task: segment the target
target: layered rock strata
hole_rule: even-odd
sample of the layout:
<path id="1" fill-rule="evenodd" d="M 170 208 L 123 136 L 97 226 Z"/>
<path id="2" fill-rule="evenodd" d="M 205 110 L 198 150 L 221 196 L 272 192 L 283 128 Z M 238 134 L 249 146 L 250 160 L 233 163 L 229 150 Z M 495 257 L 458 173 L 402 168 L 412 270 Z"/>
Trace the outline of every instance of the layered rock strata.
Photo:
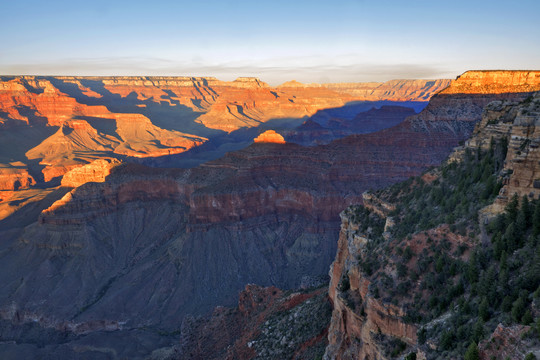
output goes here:
<path id="1" fill-rule="evenodd" d="M 48 182 L 59 178 L 69 170 L 100 158 L 152 158 L 183 153 L 206 142 L 211 138 L 244 128 L 257 127 L 266 122 L 278 120 L 282 123 L 300 121 L 325 108 L 339 107 L 355 99 L 354 95 L 335 91 L 323 86 L 285 86 L 273 88 L 256 78 L 241 78 L 228 82 L 212 78 L 190 77 L 82 77 L 2 76 L 0 80 L 0 126 L 4 129 L 0 138 L 0 162 L 6 167 L 15 160 L 24 164 L 37 182 Z M 447 85 L 443 82 L 436 86 L 429 86 L 424 95 L 430 96 Z M 400 97 L 390 91 L 383 98 L 389 101 Z M 18 186 L 23 188 L 30 186 L 30 182 L 18 180 Z M 13 143 L 12 138 L 18 138 L 18 143 Z"/>
<path id="2" fill-rule="evenodd" d="M 417 329 L 415 325 L 406 323 L 403 319 L 406 313 L 398 306 L 384 302 L 381 298 L 376 298 L 369 292 L 370 280 L 363 274 L 358 265 L 358 260 L 368 241 L 369 235 L 359 232 L 359 224 L 349 220 L 349 214 L 342 213 L 342 223 L 339 237 L 337 254 L 330 270 L 331 279 L 329 293 L 333 306 L 333 310 L 329 334 L 329 344 L 326 350 L 325 359 L 350 359 L 385 358 L 386 346 L 379 335 L 401 340 L 409 345 L 415 345 L 417 341 Z M 387 215 L 387 211 L 382 207 L 378 207 L 377 211 L 381 214 Z M 344 286 L 344 281 L 348 281 L 348 286 Z"/>
<path id="3" fill-rule="evenodd" d="M 344 83 L 324 84 L 324 86 L 337 92 L 350 94 L 358 100 L 367 101 L 374 101 L 392 99 L 399 101 L 424 101 L 428 100 L 435 94 L 451 85 L 452 81 L 445 79 L 439 80 L 393 80 L 382 83 L 373 82 L 371 83 Z"/>

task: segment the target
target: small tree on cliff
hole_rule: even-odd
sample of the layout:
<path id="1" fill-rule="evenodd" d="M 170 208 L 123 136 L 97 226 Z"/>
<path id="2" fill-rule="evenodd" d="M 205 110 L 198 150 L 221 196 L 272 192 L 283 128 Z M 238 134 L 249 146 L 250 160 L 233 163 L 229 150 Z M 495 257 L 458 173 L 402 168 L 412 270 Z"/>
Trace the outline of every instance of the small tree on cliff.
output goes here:
<path id="1" fill-rule="evenodd" d="M 480 360 L 479 351 L 476 343 L 474 342 L 472 342 L 469 346 L 465 354 L 464 360 Z"/>

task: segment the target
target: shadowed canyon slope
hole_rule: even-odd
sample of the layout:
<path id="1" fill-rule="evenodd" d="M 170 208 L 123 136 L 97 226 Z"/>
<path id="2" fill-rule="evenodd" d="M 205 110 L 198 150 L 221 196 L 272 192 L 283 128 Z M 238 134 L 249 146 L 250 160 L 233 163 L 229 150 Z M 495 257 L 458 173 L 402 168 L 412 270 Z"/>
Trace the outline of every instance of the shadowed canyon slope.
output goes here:
<path id="1" fill-rule="evenodd" d="M 524 232 L 515 246 L 508 241 L 511 229 L 502 237 L 492 230 L 506 209 L 510 209 L 513 195 L 525 214 L 524 203 L 538 201 L 540 193 L 540 143 L 539 139 L 540 113 L 540 91 L 527 97 L 505 96 L 485 106 L 481 121 L 477 123 L 471 138 L 453 152 L 445 164 L 428 172 L 421 177 L 378 192 L 364 194 L 364 207 L 352 207 L 343 212 L 337 254 L 331 268 L 330 296 L 334 307 L 325 359 L 376 358 L 393 358 L 415 353 L 418 358 L 461 358 L 472 340 L 478 343 L 481 359 L 523 359 L 530 352 L 538 354 L 540 347 L 537 338 L 525 335 L 531 328 L 524 318 L 509 315 L 510 309 L 501 305 L 503 298 L 511 299 L 514 292 L 526 299 L 536 290 L 540 279 L 538 241 Z M 455 84 L 468 91 L 485 94 L 503 84 L 519 89 L 535 73 L 465 73 Z M 490 299 L 487 310 L 469 313 L 463 308 L 479 305 L 479 299 Z M 442 201 L 437 202 L 435 194 L 441 183 L 445 189 Z M 538 294 L 535 299 L 525 307 L 538 312 Z M 483 270 L 472 267 L 475 259 L 484 259 Z M 509 273 L 505 271 L 505 261 L 517 265 Z M 489 281 L 493 269 L 498 269 L 497 280 Z M 461 262 L 466 266 L 460 270 L 448 270 Z M 458 188 L 468 178 L 467 190 Z M 408 214 L 413 214 L 411 223 L 405 224 Z M 450 88 L 443 93 L 451 94 L 456 89 Z M 478 278 L 464 276 L 466 271 Z M 487 85 L 482 75 L 494 85 Z M 495 84 L 501 77 L 505 83 Z M 462 199 L 455 203 L 456 194 Z M 377 222 L 380 229 L 372 230 Z M 461 172 L 459 177 L 452 171 Z M 496 181 L 500 183 L 490 189 Z M 427 217 L 419 214 L 427 212 Z"/>
<path id="2" fill-rule="evenodd" d="M 490 72 L 468 72 L 456 80 L 448 91 L 434 96 L 425 110 L 390 128 L 374 133 L 350 136 L 324 145 L 305 147 L 291 143 L 258 143 L 192 169 L 155 169 L 132 164 L 97 163 L 81 172 L 94 174 L 93 170 L 103 168 L 110 172 L 104 182 L 82 184 L 36 215 L 24 228 L 16 226 L 17 212 L 0 224 L 0 235 L 4 240 L 0 259 L 5 269 L 0 275 L 2 318 L 14 325 L 32 323 L 43 331 L 56 331 L 69 334 L 77 341 L 104 331 L 127 334 L 148 329 L 167 332 L 178 330 L 184 316 L 208 311 L 217 305 L 234 305 L 239 291 L 248 283 L 286 288 L 298 287 L 303 279 L 324 275 L 335 256 L 340 223 L 338 214 L 348 205 L 361 202 L 363 191 L 372 188 L 380 188 L 420 173 L 428 167 L 438 165 L 459 142 L 469 137 L 486 104 L 497 99 L 522 99 L 540 88 L 540 72 L 521 73 L 508 71 L 495 78 Z M 508 78 L 517 78 L 516 83 L 499 90 Z M 74 172 L 69 177 L 76 182 L 80 173 Z M 454 85 L 461 86 L 460 91 L 451 90 Z"/>
<path id="3" fill-rule="evenodd" d="M 0 80 L 0 179 L 0 189 L 26 188 L 34 182 L 47 182 L 60 177 L 68 171 L 96 159 L 151 158 L 183 153 L 210 141 L 216 143 L 201 151 L 218 151 L 214 158 L 227 151 L 247 146 L 255 133 L 240 134 L 231 138 L 227 134 L 241 129 L 258 127 L 268 122 L 278 126 L 293 127 L 321 109 L 340 107 L 354 100 L 371 101 L 379 100 L 396 101 L 425 101 L 449 84 L 449 80 L 426 81 L 404 80 L 399 86 L 391 84 L 343 84 L 346 91 L 341 91 L 337 85 L 332 87 L 297 84 L 293 87 L 283 85 L 275 89 L 255 78 L 239 78 L 231 83 L 212 78 L 176 77 L 64 77 L 2 76 Z M 389 90 L 381 96 L 357 96 L 347 90 L 350 86 L 377 87 L 384 85 Z M 227 142 L 237 143 L 232 148 Z"/>

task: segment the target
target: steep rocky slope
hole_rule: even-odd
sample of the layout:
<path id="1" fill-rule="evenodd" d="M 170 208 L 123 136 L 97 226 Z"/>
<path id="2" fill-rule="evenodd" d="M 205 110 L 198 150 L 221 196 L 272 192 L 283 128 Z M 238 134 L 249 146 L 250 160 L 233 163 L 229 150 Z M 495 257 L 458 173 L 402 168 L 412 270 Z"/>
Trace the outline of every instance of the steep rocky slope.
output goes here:
<path id="1" fill-rule="evenodd" d="M 539 245 L 537 238 L 540 227 L 540 204 L 537 180 L 539 168 L 536 128 L 540 119 L 540 93 L 535 93 L 520 101 L 501 100 L 487 104 L 472 137 L 454 151 L 447 163 L 417 178 L 376 193 L 364 193 L 364 207 L 352 207 L 342 213 L 342 223 L 336 258 L 331 268 L 330 294 L 334 307 L 325 359 L 375 358 L 401 358 L 408 354 L 427 359 L 463 357 L 471 341 L 478 345 L 481 359 L 521 359 L 529 352 L 540 353 L 539 334 L 529 326 L 537 317 L 540 292 Z"/>
<path id="2" fill-rule="evenodd" d="M 200 318 L 187 317 L 183 323 L 180 344 L 174 348 L 178 358 L 201 359 L 306 359 L 315 359 L 321 357 L 327 344 L 326 334 L 331 312 L 326 290 L 323 288 L 285 292 L 274 287 L 264 288 L 250 284 L 239 295 L 238 307 L 232 308 L 217 307 L 210 315 Z"/>

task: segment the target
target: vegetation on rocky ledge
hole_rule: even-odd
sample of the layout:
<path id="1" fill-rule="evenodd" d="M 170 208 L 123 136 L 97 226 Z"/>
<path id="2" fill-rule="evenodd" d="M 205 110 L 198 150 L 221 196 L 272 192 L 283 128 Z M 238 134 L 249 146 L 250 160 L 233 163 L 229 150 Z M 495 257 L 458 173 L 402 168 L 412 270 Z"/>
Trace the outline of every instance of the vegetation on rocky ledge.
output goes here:
<path id="1" fill-rule="evenodd" d="M 370 294 L 384 302 L 400 306 L 406 313 L 404 321 L 418 325 L 418 345 L 432 358 L 478 358 L 478 343 L 488 337 L 500 323 L 509 326 L 514 324 L 533 325 L 523 338 L 533 344 L 540 342 L 540 225 L 540 200 L 512 197 L 504 211 L 497 216 L 479 216 L 480 210 L 493 203 L 502 185 L 500 181 L 508 146 L 507 139 L 492 142 L 488 150 L 466 148 L 461 161 L 450 161 L 420 177 L 413 178 L 375 193 L 379 199 L 395 205 L 395 210 L 388 214 L 394 225 L 383 234 L 384 219 L 371 210 L 360 206 L 349 209 L 351 221 L 358 223 L 360 233 L 367 234 L 368 242 L 358 258 L 359 267 L 370 282 Z"/>

